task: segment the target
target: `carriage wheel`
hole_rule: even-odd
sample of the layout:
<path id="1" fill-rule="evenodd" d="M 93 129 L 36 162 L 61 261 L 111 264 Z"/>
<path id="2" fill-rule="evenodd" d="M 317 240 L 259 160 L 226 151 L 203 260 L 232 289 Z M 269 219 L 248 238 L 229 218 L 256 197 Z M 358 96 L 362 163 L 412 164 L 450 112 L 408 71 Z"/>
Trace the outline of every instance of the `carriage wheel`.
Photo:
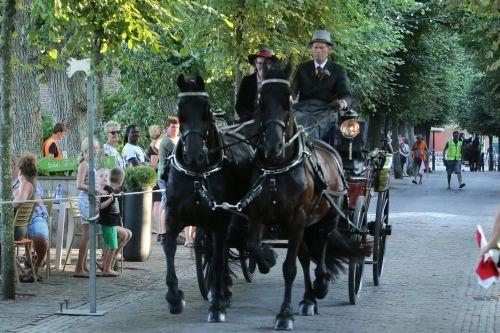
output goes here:
<path id="1" fill-rule="evenodd" d="M 252 282 L 253 278 L 254 277 L 257 265 L 255 259 L 246 251 L 240 251 L 241 255 L 240 263 L 241 265 L 242 272 L 246 281 L 248 282 Z"/>
<path id="2" fill-rule="evenodd" d="M 194 248 L 195 252 L 195 257 L 197 277 L 199 289 L 202 296 L 207 301 L 207 296 L 210 289 L 211 282 L 213 269 L 212 256 L 212 248 L 211 239 L 210 235 L 205 233 L 201 228 L 197 227 L 196 229 L 195 244 Z"/>
<path id="3" fill-rule="evenodd" d="M 362 278 L 363 270 L 365 262 L 365 258 L 364 257 L 357 259 L 350 259 L 349 264 L 348 282 L 349 296 L 349 300 L 352 305 L 356 304 L 357 299 L 362 286 Z M 367 225 L 367 213 L 365 205 L 365 196 L 361 196 L 357 198 L 352 222 L 361 230 L 366 231 Z M 366 242 L 366 235 L 354 234 L 351 237 L 351 239 L 363 242 Z"/>
<path id="4" fill-rule="evenodd" d="M 374 285 L 377 286 L 379 285 L 379 280 L 382 274 L 383 270 L 383 263 L 385 251 L 387 233 L 386 230 L 388 225 L 389 205 L 389 192 L 388 190 L 380 192 L 378 194 L 376 217 L 374 228 L 373 260 L 373 277 Z"/>

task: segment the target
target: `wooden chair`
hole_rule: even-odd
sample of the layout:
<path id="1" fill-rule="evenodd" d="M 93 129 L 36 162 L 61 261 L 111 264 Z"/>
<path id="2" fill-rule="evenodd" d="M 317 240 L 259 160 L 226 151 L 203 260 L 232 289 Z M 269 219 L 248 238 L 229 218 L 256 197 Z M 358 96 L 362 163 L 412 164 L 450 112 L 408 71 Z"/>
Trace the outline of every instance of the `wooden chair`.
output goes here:
<path id="1" fill-rule="evenodd" d="M 71 238 L 69 245 L 66 246 L 67 249 L 65 258 L 62 271 L 64 272 L 70 256 L 75 237 L 81 237 L 83 236 L 83 232 L 81 229 L 81 224 L 79 223 L 78 222 L 81 217 L 81 214 L 78 208 L 77 201 L 77 199 L 71 199 L 70 202 L 70 210 L 73 226 L 73 230 Z M 68 223 L 68 225 L 68 230 L 70 227 Z M 66 243 L 68 240 L 67 238 Z M 78 231 L 77 229 L 78 226 Z"/>
<path id="2" fill-rule="evenodd" d="M 81 224 L 78 222 L 81 217 L 81 213 L 78 208 L 77 199 L 70 199 L 70 208 L 71 218 L 73 219 L 72 224 L 73 222 L 72 228 L 73 232 L 69 232 L 70 227 L 68 223 L 68 234 L 72 234 L 70 243 L 67 247 L 66 257 L 65 258 L 62 271 L 64 272 L 67 264 L 69 260 L 73 244 L 76 237 L 82 237 L 83 235 Z M 99 238 L 100 232 L 96 232 L 96 244 L 98 244 L 98 240 Z M 99 268 L 103 267 L 98 263 L 96 258 L 96 264 Z"/>
<path id="3" fill-rule="evenodd" d="M 14 220 L 14 227 L 26 227 L 26 229 L 31 221 L 35 206 L 35 202 L 29 203 L 24 203 L 20 205 L 17 209 Z M 25 236 L 20 240 L 14 241 L 14 246 L 18 255 L 19 247 L 24 246 L 26 259 L 30 261 L 31 267 L 31 274 L 35 283 L 37 282 L 37 279 L 34 268 L 34 264 L 31 252 L 33 247 L 33 241 L 29 239 Z M 24 269 L 16 255 L 16 266 L 19 271 L 16 272 L 16 276 L 17 282 L 20 282 L 19 277 L 19 273 L 24 271 Z"/>

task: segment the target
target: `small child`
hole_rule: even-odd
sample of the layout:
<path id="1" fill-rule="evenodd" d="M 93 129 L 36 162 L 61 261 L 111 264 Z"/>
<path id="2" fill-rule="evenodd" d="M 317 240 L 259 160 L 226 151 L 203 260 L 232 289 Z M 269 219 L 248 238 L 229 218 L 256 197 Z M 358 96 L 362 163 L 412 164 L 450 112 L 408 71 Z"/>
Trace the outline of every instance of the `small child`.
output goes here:
<path id="1" fill-rule="evenodd" d="M 119 275 L 116 271 L 112 270 L 117 255 L 132 237 L 132 231 L 121 226 L 120 212 L 118 199 L 113 195 L 121 193 L 119 191 L 124 179 L 124 171 L 120 168 L 113 168 L 108 174 L 107 169 L 102 171 L 103 184 L 107 181 L 107 175 L 109 175 L 109 179 L 110 185 L 105 184 L 103 188 L 111 197 L 101 200 L 99 213 L 101 226 L 102 230 L 102 234 L 106 248 L 103 255 L 103 271 L 102 276 L 109 277 L 115 277 Z"/>

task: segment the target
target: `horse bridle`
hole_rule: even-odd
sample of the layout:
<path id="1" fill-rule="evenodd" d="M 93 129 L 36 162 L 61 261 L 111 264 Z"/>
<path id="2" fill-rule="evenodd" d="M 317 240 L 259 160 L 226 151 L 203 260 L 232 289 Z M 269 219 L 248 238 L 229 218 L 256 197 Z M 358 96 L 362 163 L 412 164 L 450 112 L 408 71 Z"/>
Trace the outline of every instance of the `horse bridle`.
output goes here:
<path id="1" fill-rule="evenodd" d="M 203 150 L 208 152 L 207 143 L 210 128 L 208 127 L 206 131 L 204 132 L 200 130 L 195 129 L 183 131 L 181 131 L 181 139 L 184 143 L 186 141 L 188 136 L 191 135 L 198 135 L 201 137 L 203 144 Z M 183 97 L 197 96 L 209 98 L 209 95 L 205 92 L 182 92 L 177 95 L 179 99 Z M 212 114 L 210 111 L 210 115 L 212 116 Z"/>
<path id="2" fill-rule="evenodd" d="M 270 119 L 260 125 L 264 129 L 263 133 L 264 133 L 268 126 L 275 124 L 276 124 L 282 128 L 285 134 L 288 127 L 290 118 L 291 118 L 289 114 L 285 121 L 277 119 Z M 287 85 L 289 88 L 290 84 L 288 80 L 282 79 L 266 79 L 261 82 L 261 89 L 266 84 L 279 83 Z M 283 146 L 286 147 L 290 142 L 286 143 L 286 136 L 284 133 L 283 138 Z M 265 141 L 265 136 L 263 140 Z"/>

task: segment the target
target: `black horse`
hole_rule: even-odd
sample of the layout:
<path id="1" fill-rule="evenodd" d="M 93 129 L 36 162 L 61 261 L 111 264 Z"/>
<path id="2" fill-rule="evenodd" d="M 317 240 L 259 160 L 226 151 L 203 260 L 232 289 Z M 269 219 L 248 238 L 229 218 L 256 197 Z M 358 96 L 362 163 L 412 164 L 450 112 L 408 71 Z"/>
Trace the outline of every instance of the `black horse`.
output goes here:
<path id="1" fill-rule="evenodd" d="M 473 172 L 480 171 L 482 166 L 484 168 L 484 161 L 481 161 L 480 141 L 477 135 L 474 139 L 470 138 L 468 140 L 464 140 L 463 148 L 462 151 L 464 160 L 468 160 L 470 171 Z"/>
<path id="2" fill-rule="evenodd" d="M 167 182 L 166 233 L 162 242 L 167 261 L 167 272 L 166 281 L 168 288 L 166 297 L 171 314 L 182 313 L 185 304 L 182 290 L 178 288 L 178 280 L 175 273 L 174 259 L 177 245 L 176 240 L 179 233 L 185 226 L 194 225 L 201 228 L 209 234 L 211 241 L 213 266 L 210 289 L 210 304 L 208 322 L 225 322 L 225 309 L 228 305 L 230 296 L 225 241 L 229 223 L 232 216 L 231 212 L 223 209 L 213 209 L 216 202 L 236 202 L 244 195 L 248 186 L 244 180 L 249 178 L 249 166 L 252 152 L 247 146 L 233 142 L 228 138 L 224 139 L 216 127 L 203 80 L 199 77 L 185 77 L 181 75 L 176 82 L 180 90 L 178 108 L 181 137 L 171 157 L 168 171 L 162 176 Z"/>
<path id="3" fill-rule="evenodd" d="M 260 91 L 259 111 L 256 115 L 257 131 L 261 133 L 254 162 L 255 167 L 252 175 L 253 187 L 262 186 L 262 192 L 249 207 L 250 222 L 247 249 L 255 257 L 260 271 L 266 274 L 275 262 L 272 250 L 261 245 L 262 232 L 265 226 L 276 224 L 288 235 L 288 250 L 283 266 L 283 273 L 285 281 L 285 292 L 281 309 L 276 317 L 275 330 L 293 330 L 293 313 L 291 305 L 292 285 L 296 275 L 296 260 L 298 256 L 303 267 L 306 287 L 303 299 L 300 303 L 300 314 L 309 315 L 317 311 L 316 298 L 323 298 L 327 295 L 329 282 L 342 270 L 342 262 L 348 258 L 369 255 L 370 249 L 345 239 L 336 229 L 339 221 L 339 210 L 343 207 L 346 188 L 343 178 L 342 161 L 334 149 L 321 142 L 306 143 L 304 134 L 299 132 L 291 106 L 288 78 L 290 73 L 290 64 L 284 68 L 274 68 L 267 70 Z M 310 281 L 309 266 L 311 260 L 316 263 L 314 284 Z"/>

